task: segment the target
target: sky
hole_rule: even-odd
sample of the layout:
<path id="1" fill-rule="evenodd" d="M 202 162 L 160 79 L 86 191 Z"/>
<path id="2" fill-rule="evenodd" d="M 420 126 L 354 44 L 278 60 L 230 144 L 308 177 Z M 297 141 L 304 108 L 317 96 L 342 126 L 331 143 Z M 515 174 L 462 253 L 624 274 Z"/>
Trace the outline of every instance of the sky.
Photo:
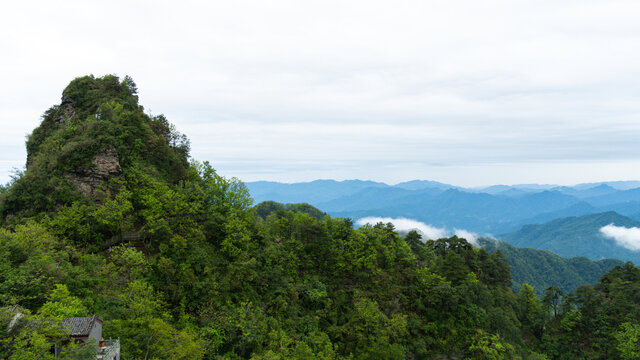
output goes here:
<path id="1" fill-rule="evenodd" d="M 61 92 L 73 78 L 89 74 L 131 76 L 137 84 L 142 105 L 149 114 L 163 114 L 191 139 L 193 158 L 210 161 L 220 173 L 247 181 L 266 180 L 293 182 L 317 179 L 367 179 L 392 183 L 415 179 L 433 180 L 464 186 L 525 183 L 573 184 L 592 181 L 640 179 L 640 37 L 640 2 L 608 0 L 462 1 L 359 1 L 280 1 L 27 1 L 5 3 L 0 14 L 0 125 L 0 182 L 25 164 L 24 138 L 39 124 L 42 112 L 60 101 Z"/>

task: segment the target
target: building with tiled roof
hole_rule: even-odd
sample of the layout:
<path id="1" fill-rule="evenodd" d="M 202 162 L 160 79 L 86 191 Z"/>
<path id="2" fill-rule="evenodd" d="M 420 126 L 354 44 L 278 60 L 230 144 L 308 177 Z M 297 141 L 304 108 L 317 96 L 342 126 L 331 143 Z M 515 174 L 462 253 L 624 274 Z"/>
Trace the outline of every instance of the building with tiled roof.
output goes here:
<path id="1" fill-rule="evenodd" d="M 99 341 L 102 336 L 102 327 L 103 321 L 96 315 L 89 317 L 81 317 L 67 318 L 62 321 L 62 326 L 70 331 L 70 336 L 75 339 L 85 341 L 90 338 L 94 338 Z"/>
<path id="2" fill-rule="evenodd" d="M 80 317 L 66 318 L 62 320 L 62 326 L 69 331 L 71 337 L 77 342 L 81 342 L 94 341 L 98 346 L 98 350 L 96 360 L 120 360 L 120 347 L 119 340 L 111 340 L 105 341 L 102 337 L 102 328 L 103 320 L 96 315 L 91 316 L 93 317 Z"/>

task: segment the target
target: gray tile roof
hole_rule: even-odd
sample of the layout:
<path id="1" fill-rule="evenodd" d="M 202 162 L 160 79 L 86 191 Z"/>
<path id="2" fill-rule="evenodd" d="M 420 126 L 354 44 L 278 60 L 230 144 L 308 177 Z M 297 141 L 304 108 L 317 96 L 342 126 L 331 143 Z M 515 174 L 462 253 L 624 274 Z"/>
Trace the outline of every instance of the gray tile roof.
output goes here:
<path id="1" fill-rule="evenodd" d="M 83 317 L 67 318 L 62 321 L 62 326 L 70 330 L 70 336 L 78 336 L 82 337 L 89 336 L 94 325 L 98 321 L 102 323 L 102 320 L 96 315 L 90 317 Z"/>

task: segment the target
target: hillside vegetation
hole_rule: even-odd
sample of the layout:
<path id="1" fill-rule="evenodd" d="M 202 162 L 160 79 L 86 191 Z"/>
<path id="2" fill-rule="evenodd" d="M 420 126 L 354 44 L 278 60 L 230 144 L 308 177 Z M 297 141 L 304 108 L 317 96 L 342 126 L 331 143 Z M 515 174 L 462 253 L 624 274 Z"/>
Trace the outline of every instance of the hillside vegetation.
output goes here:
<path id="1" fill-rule="evenodd" d="M 523 284 L 528 284 L 534 287 L 538 296 L 542 298 L 546 289 L 551 286 L 555 286 L 565 293 L 574 292 L 579 286 L 588 284 L 593 285 L 607 272 L 616 266 L 623 266 L 623 261 L 615 259 L 606 259 L 595 261 L 582 257 L 564 258 L 549 251 L 530 248 L 519 248 L 502 241 L 484 238 L 480 238 L 477 243 L 490 253 L 500 250 L 511 269 L 512 283 L 512 288 L 517 291 Z"/>
<path id="2" fill-rule="evenodd" d="M 49 359 L 52 341 L 63 345 L 63 359 L 86 359 L 88 349 L 64 341 L 68 336 L 57 324 L 64 317 L 98 315 L 104 319 L 104 337 L 120 337 L 123 359 L 564 359 L 637 358 L 636 344 L 638 331 L 640 270 L 629 263 L 608 272 L 595 287 L 582 287 L 573 295 L 549 287 L 541 301 L 531 286 L 523 285 L 518 294 L 512 291 L 509 267 L 500 251 L 491 254 L 457 237 L 424 241 L 414 232 L 400 238 L 391 224 L 366 225 L 356 229 L 349 218 L 332 218 L 306 205 L 265 204 L 255 208 L 244 183 L 218 175 L 211 165 L 190 160 L 188 141 L 162 116 L 148 116 L 137 102 L 136 86 L 131 78 L 85 76 L 72 81 L 64 91 L 61 104 L 46 111 L 41 124 L 27 140 L 27 169 L 1 190 L 0 201 L 0 359 Z M 16 308 L 24 315 L 18 325 L 8 326 Z"/>
<path id="3" fill-rule="evenodd" d="M 608 258 L 614 258 L 626 261 L 632 261 L 636 264 L 640 264 L 640 253 L 618 245 L 613 239 L 607 238 L 600 232 L 601 228 L 611 224 L 627 228 L 640 227 L 640 222 L 621 215 L 615 212 L 606 212 L 581 216 L 561 218 L 550 221 L 543 224 L 526 225 L 516 232 L 496 236 L 499 238 L 517 247 L 525 247 L 548 250 L 565 257 L 580 256 L 595 260 L 600 260 Z"/>

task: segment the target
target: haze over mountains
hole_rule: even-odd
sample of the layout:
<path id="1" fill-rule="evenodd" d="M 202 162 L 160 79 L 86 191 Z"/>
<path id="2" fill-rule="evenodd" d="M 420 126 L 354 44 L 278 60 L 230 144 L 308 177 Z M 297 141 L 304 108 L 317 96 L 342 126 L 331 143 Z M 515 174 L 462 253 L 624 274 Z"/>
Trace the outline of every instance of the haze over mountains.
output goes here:
<path id="1" fill-rule="evenodd" d="M 640 187 L 639 181 L 582 184 L 570 187 L 549 185 L 498 185 L 481 188 L 463 188 L 431 181 L 411 181 L 391 186 L 380 182 L 353 180 L 343 181 L 317 180 L 312 182 L 287 184 L 274 182 L 252 182 L 246 183 L 256 202 L 271 200 L 284 203 L 307 202 L 332 215 L 350 217 L 355 219 L 368 216 L 405 217 L 421 221 L 434 226 L 452 228 L 462 228 L 482 234 L 500 234 L 518 230 L 522 225 L 540 223 L 562 217 L 582 215 L 613 211 L 633 219 L 640 219 Z"/>
<path id="2" fill-rule="evenodd" d="M 378 218 L 403 218 L 418 221 L 435 229 L 434 233 L 447 230 L 452 234 L 464 230 L 478 235 L 499 238 L 516 246 L 549 250 L 562 256 L 584 256 L 594 260 L 612 258 L 640 263 L 640 251 L 634 247 L 640 240 L 627 234 L 635 228 L 640 228 L 640 181 L 625 181 L 581 184 L 573 186 L 539 185 L 535 184 L 519 185 L 497 185 L 481 188 L 464 188 L 432 181 L 416 180 L 391 186 L 380 182 L 353 180 L 345 181 L 317 180 L 312 182 L 287 184 L 272 182 L 251 182 L 247 184 L 256 203 L 267 200 L 285 203 L 308 203 L 333 216 L 348 217 L 356 220 L 369 217 Z M 609 225 L 614 227 L 607 233 L 600 230 Z"/>

